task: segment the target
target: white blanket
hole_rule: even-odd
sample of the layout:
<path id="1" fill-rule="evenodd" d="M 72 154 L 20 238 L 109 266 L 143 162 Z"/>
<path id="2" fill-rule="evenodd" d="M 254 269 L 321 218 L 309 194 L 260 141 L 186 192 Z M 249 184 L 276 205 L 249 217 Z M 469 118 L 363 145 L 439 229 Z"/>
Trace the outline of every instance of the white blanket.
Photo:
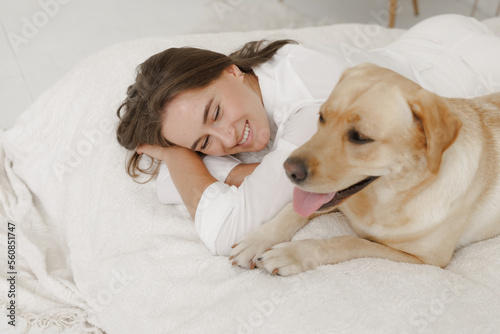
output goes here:
<path id="1" fill-rule="evenodd" d="M 16 245 L 16 290 L 17 322 L 23 320 L 34 326 L 70 328 L 75 332 L 138 333 L 496 333 L 500 331 L 500 237 L 473 244 L 456 252 L 450 264 L 444 269 L 431 266 L 397 263 L 381 259 L 365 258 L 322 267 L 288 278 L 271 276 L 260 270 L 249 271 L 232 267 L 227 257 L 213 257 L 199 239 L 184 206 L 166 206 L 159 204 L 155 196 L 154 181 L 144 185 L 136 184 L 125 172 L 126 151 L 115 140 L 116 109 L 124 98 L 127 86 L 133 81 L 135 67 L 151 55 L 168 47 L 189 45 L 229 52 L 247 41 L 263 38 L 292 38 L 304 43 L 327 46 L 343 43 L 351 48 L 371 48 L 386 45 L 403 31 L 356 24 L 292 30 L 213 34 L 144 39 L 113 46 L 84 60 L 37 100 L 10 130 L 0 134 L 0 208 L 2 253 L 7 254 L 7 222 L 15 223 Z M 297 234 L 294 239 L 322 238 L 353 233 L 339 212 L 316 219 Z M 0 272 L 0 302 L 4 308 L 10 303 L 7 267 Z M 487 21 L 499 33 L 500 19 Z"/>

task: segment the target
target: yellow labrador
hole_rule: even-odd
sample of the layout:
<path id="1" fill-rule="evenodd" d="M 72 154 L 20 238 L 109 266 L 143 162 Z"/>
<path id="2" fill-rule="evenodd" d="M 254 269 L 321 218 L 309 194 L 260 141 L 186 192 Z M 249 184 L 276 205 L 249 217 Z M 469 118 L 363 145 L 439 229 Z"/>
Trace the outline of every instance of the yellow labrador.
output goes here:
<path id="1" fill-rule="evenodd" d="M 472 99 L 444 98 L 430 92 L 392 71 L 368 63 L 345 71 L 336 87 L 320 110 L 318 131 L 309 141 L 292 153 L 285 163 L 286 174 L 296 185 L 293 202 L 287 206 L 272 220 L 247 235 L 234 247 L 230 258 L 235 265 L 248 268 L 261 267 L 273 274 L 289 275 L 312 269 L 319 265 L 336 263 L 362 257 L 376 257 L 402 262 L 430 264 L 443 267 L 448 264 L 455 249 L 463 245 L 492 237 L 500 233 L 500 93 Z M 345 214 L 359 237 L 345 236 L 321 240 L 289 241 L 295 233 L 316 215 L 331 212 L 335 207 Z"/>

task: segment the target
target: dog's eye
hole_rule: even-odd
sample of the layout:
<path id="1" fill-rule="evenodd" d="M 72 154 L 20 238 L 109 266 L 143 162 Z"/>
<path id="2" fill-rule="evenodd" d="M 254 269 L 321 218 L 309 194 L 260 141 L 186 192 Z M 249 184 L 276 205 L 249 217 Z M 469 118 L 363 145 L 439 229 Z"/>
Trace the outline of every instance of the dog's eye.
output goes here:
<path id="1" fill-rule="evenodd" d="M 319 116 L 319 122 L 322 124 L 326 123 L 325 122 L 325 118 L 324 120 L 323 115 L 320 111 Z"/>
<path id="2" fill-rule="evenodd" d="M 353 129 L 351 129 L 348 133 L 348 138 L 351 143 L 358 144 L 365 144 L 371 142 L 373 142 L 373 140 L 360 134 L 357 130 Z"/>

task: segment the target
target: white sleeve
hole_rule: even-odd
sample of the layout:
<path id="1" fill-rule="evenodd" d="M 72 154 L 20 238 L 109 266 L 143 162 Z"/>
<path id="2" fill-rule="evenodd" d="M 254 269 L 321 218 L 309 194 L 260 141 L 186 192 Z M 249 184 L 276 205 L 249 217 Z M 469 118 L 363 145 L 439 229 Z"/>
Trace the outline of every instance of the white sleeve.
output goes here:
<path id="1" fill-rule="evenodd" d="M 165 163 L 161 163 L 157 181 L 157 197 L 162 204 L 182 204 L 183 202 L 173 182 L 168 169 Z M 235 166 L 241 163 L 238 159 L 232 156 L 206 156 L 202 159 L 204 163 L 211 175 L 215 177 L 219 182 L 224 182 L 231 171 Z"/>
<path id="2" fill-rule="evenodd" d="M 287 121 L 282 137 L 278 140 L 276 148 L 265 156 L 260 164 L 251 175 L 247 176 L 239 188 L 218 182 L 214 183 L 205 190 L 199 203 L 195 216 L 195 225 L 201 239 L 212 253 L 216 255 L 228 255 L 231 249 L 230 247 L 249 232 L 272 219 L 284 206 L 292 200 L 294 186 L 288 179 L 282 165 L 293 150 L 304 143 L 317 131 L 317 115 L 320 104 L 313 104 L 301 109 Z"/>

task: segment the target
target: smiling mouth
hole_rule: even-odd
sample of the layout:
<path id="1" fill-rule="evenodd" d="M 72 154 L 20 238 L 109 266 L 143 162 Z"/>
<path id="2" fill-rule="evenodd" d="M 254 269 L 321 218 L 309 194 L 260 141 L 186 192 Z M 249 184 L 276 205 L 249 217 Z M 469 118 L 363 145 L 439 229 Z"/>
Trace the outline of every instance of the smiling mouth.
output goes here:
<path id="1" fill-rule="evenodd" d="M 349 187 L 335 193 L 335 196 L 328 202 L 322 205 L 318 210 L 318 211 L 333 207 L 341 204 L 344 200 L 360 191 L 366 187 L 371 183 L 376 180 L 379 176 L 372 176 L 367 178 Z"/>
<path id="2" fill-rule="evenodd" d="M 250 131 L 250 127 L 248 121 L 245 122 L 245 127 L 242 136 L 242 138 L 238 144 L 238 145 L 242 145 L 245 144 L 249 137 Z"/>

